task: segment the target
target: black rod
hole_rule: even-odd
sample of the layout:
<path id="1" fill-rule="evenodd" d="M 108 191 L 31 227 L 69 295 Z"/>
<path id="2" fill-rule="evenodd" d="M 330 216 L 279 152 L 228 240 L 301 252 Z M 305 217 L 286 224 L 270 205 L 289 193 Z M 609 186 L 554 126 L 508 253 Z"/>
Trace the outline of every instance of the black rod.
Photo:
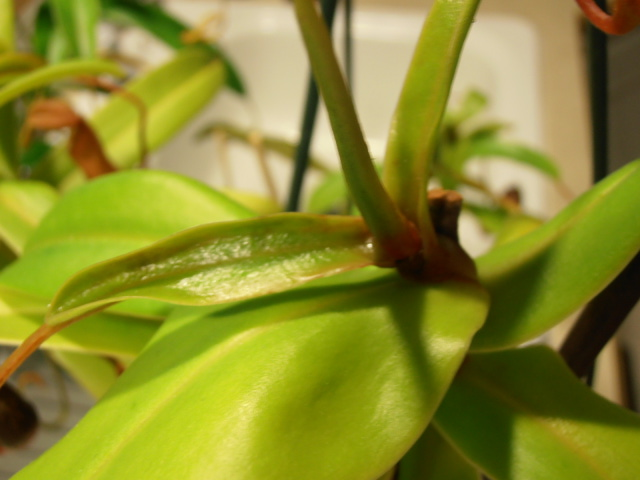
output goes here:
<path id="1" fill-rule="evenodd" d="M 589 24 L 587 30 L 588 63 L 590 84 L 590 96 L 592 139 L 593 181 L 596 182 L 604 178 L 609 172 L 608 150 L 609 146 L 609 131 L 608 124 L 609 120 L 608 107 L 608 52 L 607 47 L 608 39 L 605 33 Z M 606 0 L 596 0 L 599 7 L 606 11 Z"/>
<path id="2" fill-rule="evenodd" d="M 302 187 L 309 160 L 309 152 L 316 120 L 319 101 L 319 94 L 317 85 L 311 73 L 308 83 L 306 100 L 301 129 L 301 137 L 295 152 L 294 161 L 294 171 L 291 183 L 288 200 L 286 208 L 287 211 L 298 211 Z M 337 4 L 338 0 L 323 0 L 321 4 L 322 14 L 329 30 L 331 33 Z"/>

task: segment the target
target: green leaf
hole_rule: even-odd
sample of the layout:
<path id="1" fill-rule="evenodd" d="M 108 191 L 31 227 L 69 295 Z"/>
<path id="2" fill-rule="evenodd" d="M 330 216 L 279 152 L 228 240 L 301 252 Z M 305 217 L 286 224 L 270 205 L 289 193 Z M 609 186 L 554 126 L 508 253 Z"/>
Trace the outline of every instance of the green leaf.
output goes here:
<path id="1" fill-rule="evenodd" d="M 102 60 L 69 60 L 53 65 L 45 66 L 28 73 L 9 83 L 0 89 L 0 106 L 26 93 L 36 89 L 41 88 L 60 80 L 75 76 L 86 75 L 108 74 L 121 77 L 125 74 L 118 65 L 110 61 Z"/>
<path id="2" fill-rule="evenodd" d="M 268 215 L 282 212 L 283 210 L 281 205 L 272 198 L 251 191 L 231 189 L 232 188 L 221 188 L 220 192 L 241 205 L 253 211 L 258 215 Z"/>
<path id="3" fill-rule="evenodd" d="M 531 232 L 543 225 L 543 221 L 537 218 L 520 213 L 521 214 L 513 214 L 508 216 L 501 228 L 497 233 L 493 246 L 495 247 L 514 240 Z"/>
<path id="4" fill-rule="evenodd" d="M 442 122 L 450 126 L 456 126 L 466 121 L 471 119 L 486 109 L 489 103 L 489 101 L 486 95 L 478 90 L 472 89 L 467 92 L 458 108 L 448 110 Z"/>
<path id="5" fill-rule="evenodd" d="M 342 172 L 334 172 L 326 176 L 322 182 L 312 193 L 310 197 L 307 209 L 313 213 L 345 212 L 348 207 L 349 192 Z"/>
<path id="6" fill-rule="evenodd" d="M 509 213 L 503 208 L 487 206 L 465 201 L 463 205 L 464 209 L 471 213 L 480 224 L 484 230 L 490 233 L 497 233 L 504 228 L 504 226 L 508 219 Z"/>
<path id="7" fill-rule="evenodd" d="M 100 16 L 100 2 L 97 0 L 50 0 L 53 15 L 58 27 L 62 31 L 66 38 L 67 43 L 72 47 L 70 53 L 72 57 L 88 58 L 95 58 L 97 55 L 97 27 Z"/>
<path id="8" fill-rule="evenodd" d="M 69 373 L 75 381 L 96 398 L 101 398 L 115 382 L 120 374 L 114 361 L 103 357 L 81 353 L 60 351 L 54 351 L 49 353 L 52 359 Z"/>
<path id="9" fill-rule="evenodd" d="M 42 218 L 52 207 L 58 199 L 58 195 L 55 189 L 44 183 L 29 181 L 5 181 L 0 184 L 0 239 L 6 243 L 17 254 L 21 254 L 28 238 L 36 228 Z"/>
<path id="10" fill-rule="evenodd" d="M 383 257 L 388 257 L 392 260 L 403 259 L 415 255 L 420 247 L 415 230 L 406 220 L 392 201 L 383 186 L 373 163 L 359 123 L 353 102 L 336 58 L 328 31 L 313 2 L 306 0 L 294 0 L 295 11 L 315 78 L 327 109 L 343 170 L 352 198 L 362 214 L 376 241 L 376 247 L 381 247 Z"/>
<path id="11" fill-rule="evenodd" d="M 373 264 L 373 255 L 369 233 L 361 218 L 320 216 L 305 214 L 279 214 L 245 221 L 215 223 L 192 228 L 145 248 L 86 269 L 65 283 L 52 302 L 47 322 L 52 325 L 63 323 L 102 306 L 133 298 L 145 298 L 187 305 L 208 305 L 244 299 L 288 289 L 312 279 Z"/>
<path id="12" fill-rule="evenodd" d="M 35 479 L 111 479 L 130 480 L 142 478 L 200 480 L 204 478 L 342 480 L 378 478 L 391 468 L 417 439 L 426 426 L 464 356 L 470 337 L 483 321 L 488 297 L 475 284 L 450 282 L 424 286 L 405 281 L 393 273 L 381 274 L 375 269 L 324 279 L 314 286 L 226 306 L 185 309 L 164 324 L 158 335 L 99 403 L 64 440 L 16 476 L 14 480 Z"/>
<path id="13" fill-rule="evenodd" d="M 158 328 L 159 323 L 136 317 L 103 312 L 84 321 L 73 325 L 55 335 L 44 343 L 43 348 L 50 350 L 93 353 L 128 358 L 136 357 Z M 0 284 L 0 344 L 11 345 L 18 345 L 37 328 L 41 325 L 47 308 L 47 300 Z"/>
<path id="14" fill-rule="evenodd" d="M 466 153 L 468 158 L 498 157 L 518 162 L 522 164 L 530 166 L 554 179 L 558 179 L 560 175 L 557 165 L 550 157 L 536 150 L 520 144 L 505 142 L 492 136 L 476 140 L 470 142 Z"/>
<path id="15" fill-rule="evenodd" d="M 614 173 L 573 202 L 552 220 L 528 234 L 494 249 L 477 259 L 478 274 L 482 284 L 491 292 L 492 304 L 486 324 L 474 339 L 473 348 L 477 350 L 498 349 L 520 344 L 541 334 L 562 320 L 592 298 L 614 278 L 640 249 L 640 223 L 634 221 L 640 201 L 640 161 L 635 161 Z"/>
<path id="16" fill-rule="evenodd" d="M 384 162 L 384 182 L 392 197 L 398 204 L 402 212 L 411 220 L 420 225 L 421 231 L 430 237 L 434 235 L 425 198 L 431 165 L 439 137 L 441 119 L 444 113 L 462 46 L 474 17 L 479 0 L 436 0 L 433 5 L 425 22 L 394 114 Z"/>
<path id="17" fill-rule="evenodd" d="M 574 377 L 560 358 L 546 347 L 533 347 L 488 354 L 474 354 L 463 365 L 436 415 L 436 423 L 446 436 L 469 458 L 494 480 L 545 480 L 549 479 L 628 480 L 640 477 L 640 417 L 600 397 Z"/>
<path id="18" fill-rule="evenodd" d="M 436 428 L 431 424 L 411 449 L 403 458 L 399 465 L 399 471 L 398 480 L 480 480 L 480 475 L 477 469 L 472 465 L 440 435 Z"/>
<path id="19" fill-rule="evenodd" d="M 53 147 L 47 142 L 41 139 L 36 139 L 31 141 L 22 154 L 19 163 L 23 166 L 32 169 L 40 164 L 47 158 Z"/>
<path id="20" fill-rule="evenodd" d="M 169 14 L 156 4 L 131 0 L 103 0 L 102 3 L 106 18 L 116 23 L 122 23 L 136 26 L 145 30 L 166 44 L 175 49 L 186 48 L 182 38 L 183 33 L 189 30 L 188 26 Z M 217 45 L 207 44 L 201 44 L 207 49 L 222 60 L 226 69 L 227 85 L 237 93 L 244 94 L 245 90 L 242 79 L 232 62 Z"/>
<path id="21" fill-rule="evenodd" d="M 208 187 L 194 180 L 168 172 L 149 170 L 136 170 L 116 173 L 99 178 L 68 193 L 57 203 L 30 238 L 22 257 L 0 273 L 0 284 L 18 291 L 30 293 L 48 301 L 68 278 L 89 265 L 138 249 L 179 231 L 205 223 L 252 217 L 251 212 Z M 167 306 L 146 303 L 123 305 L 118 308 L 121 312 L 154 318 L 164 318 Z"/>
<path id="22" fill-rule="evenodd" d="M 198 46 L 180 50 L 172 60 L 127 85 L 126 89 L 144 103 L 146 111 L 146 148 L 153 150 L 166 142 L 215 96 L 224 82 L 225 75 L 222 63 L 210 52 Z M 129 101 L 119 95 L 112 95 L 106 106 L 95 114 L 89 121 L 102 143 L 108 158 L 118 167 L 130 167 L 140 162 L 143 149 L 139 137 L 141 121 L 140 111 Z"/>
<path id="23" fill-rule="evenodd" d="M 56 63 L 72 57 L 72 45 L 69 43 L 67 35 L 60 24 L 54 21 L 52 9 L 49 2 L 42 2 L 36 13 L 33 32 L 31 38 L 31 44 L 33 49 L 36 54 L 46 59 L 51 63 Z"/>
<path id="24" fill-rule="evenodd" d="M 15 17 L 13 0 L 0 0 L 0 53 L 15 51 Z"/>

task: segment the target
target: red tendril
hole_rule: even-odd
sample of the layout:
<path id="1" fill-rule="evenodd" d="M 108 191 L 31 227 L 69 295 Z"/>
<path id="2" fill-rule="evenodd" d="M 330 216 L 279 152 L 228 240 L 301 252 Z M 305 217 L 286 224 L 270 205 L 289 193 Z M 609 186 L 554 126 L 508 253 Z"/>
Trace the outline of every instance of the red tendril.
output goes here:
<path id="1" fill-rule="evenodd" d="M 592 0 L 575 0 L 593 25 L 607 34 L 620 35 L 627 33 L 640 24 L 640 0 L 616 0 L 613 6 L 611 15 L 605 12 Z"/>

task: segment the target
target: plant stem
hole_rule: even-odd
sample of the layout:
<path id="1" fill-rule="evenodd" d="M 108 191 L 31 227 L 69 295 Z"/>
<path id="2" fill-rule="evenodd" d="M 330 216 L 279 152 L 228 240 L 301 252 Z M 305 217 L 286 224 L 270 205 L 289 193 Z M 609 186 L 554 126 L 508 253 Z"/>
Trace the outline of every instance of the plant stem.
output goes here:
<path id="1" fill-rule="evenodd" d="M 27 358 L 40 347 L 41 344 L 53 335 L 68 325 L 64 323 L 52 326 L 47 324 L 42 324 L 39 328 L 23 341 L 18 348 L 16 348 L 0 367 L 0 388 L 8 379 Z"/>
<path id="2" fill-rule="evenodd" d="M 390 194 L 410 221 L 419 226 L 427 257 L 431 246 L 437 242 L 429 214 L 426 199 L 426 193 L 432 160 L 438 139 L 441 119 L 444 113 L 462 47 L 480 0 L 436 0 L 425 22 L 395 111 L 385 155 L 384 182 Z"/>
<path id="3" fill-rule="evenodd" d="M 313 0 L 294 0 L 298 21 L 317 82 L 326 105 L 347 183 L 354 199 L 374 237 L 379 254 L 383 262 L 401 259 L 415 255 L 421 246 L 415 229 L 400 212 L 383 187 L 372 162 L 355 110 L 352 99 L 334 53 L 330 36 L 316 9 Z"/>
<path id="4" fill-rule="evenodd" d="M 610 284 L 587 305 L 565 340 L 560 350 L 560 354 L 574 373 L 582 379 L 589 371 L 599 353 L 613 336 L 640 298 L 640 254 L 638 254 Z"/>

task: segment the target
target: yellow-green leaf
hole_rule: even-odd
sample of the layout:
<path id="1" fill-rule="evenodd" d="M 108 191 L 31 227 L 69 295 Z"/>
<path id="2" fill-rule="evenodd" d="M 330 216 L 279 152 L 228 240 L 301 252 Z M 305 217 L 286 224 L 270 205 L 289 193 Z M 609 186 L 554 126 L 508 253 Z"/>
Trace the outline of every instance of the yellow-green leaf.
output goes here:
<path id="1" fill-rule="evenodd" d="M 532 347 L 524 349 L 472 355 L 464 364 L 436 414 L 436 422 L 440 430 L 469 458 L 494 480 L 537 480 L 560 479 L 600 480 L 630 480 L 640 477 L 640 416 L 601 398 L 575 378 L 556 353 L 545 347 Z"/>
<path id="2" fill-rule="evenodd" d="M 474 339 L 473 348 L 477 350 L 499 349 L 519 344 L 536 337 L 555 325 L 592 298 L 616 276 L 640 249 L 640 222 L 635 220 L 640 199 L 640 161 L 635 161 L 611 175 L 573 202 L 552 220 L 528 234 L 498 247 L 477 259 L 478 273 L 481 281 L 490 291 L 492 303 L 487 323 Z"/>
<path id="3" fill-rule="evenodd" d="M 138 354 L 158 328 L 158 322 L 131 315 L 116 314 L 103 312 L 84 321 L 73 325 L 52 337 L 44 343 L 43 348 L 51 350 L 94 353 L 120 357 L 133 358 Z M 47 300 L 0 284 L 0 344 L 17 346 L 37 328 L 41 325 L 47 308 Z"/>
<path id="4" fill-rule="evenodd" d="M 407 454 L 403 458 L 398 467 L 398 473 L 397 480 L 480 480 L 480 473 L 474 466 L 442 437 L 435 427 L 431 424 Z"/>
<path id="5" fill-rule="evenodd" d="M 187 305 L 209 305 L 248 298 L 289 289 L 312 279 L 370 265 L 374 262 L 370 234 L 360 217 L 337 217 L 290 213 L 274 215 L 245 221 L 215 223 L 192 228 L 142 249 L 85 269 L 65 283 L 53 299 L 48 320 L 48 324 L 60 324 L 102 306 L 133 298 L 145 298 Z"/>
<path id="6" fill-rule="evenodd" d="M 140 123 L 146 119 L 145 133 L 146 148 L 152 150 L 164 143 L 207 105 L 225 83 L 225 68 L 219 57 L 208 49 L 195 46 L 180 50 L 172 60 L 126 85 L 126 89 L 138 98 L 145 105 L 144 119 L 134 104 L 119 95 L 112 95 L 111 100 L 89 120 L 96 133 L 101 140 L 108 158 L 116 165 L 122 167 L 130 167 L 140 161 L 143 147 L 140 143 Z"/>
<path id="7" fill-rule="evenodd" d="M 41 88 L 60 80 L 82 75 L 91 75 L 108 74 L 120 77 L 124 75 L 123 71 L 116 63 L 105 60 L 70 60 L 51 65 L 45 66 L 23 75 L 8 83 L 0 89 L 0 106 L 26 93 L 36 89 Z"/>
<path id="8" fill-rule="evenodd" d="M 405 281 L 393 273 L 359 271 L 351 273 L 349 282 L 338 276 L 298 290 L 225 306 L 186 309 L 165 323 L 160 333 L 99 403 L 64 440 L 16 476 L 15 480 L 35 479 L 62 480 L 137 480 L 141 478 L 199 480 L 206 478 L 235 479 L 267 479 L 346 480 L 378 478 L 388 471 L 421 435 L 465 354 L 471 335 L 480 325 L 486 312 L 487 296 L 476 284 L 449 282 L 425 286 Z"/>
<path id="9" fill-rule="evenodd" d="M 21 254 L 28 238 L 36 228 L 42 218 L 52 207 L 58 199 L 58 195 L 55 189 L 44 183 L 28 181 L 5 181 L 0 184 L 0 237 L 11 249 L 15 254 Z"/>

